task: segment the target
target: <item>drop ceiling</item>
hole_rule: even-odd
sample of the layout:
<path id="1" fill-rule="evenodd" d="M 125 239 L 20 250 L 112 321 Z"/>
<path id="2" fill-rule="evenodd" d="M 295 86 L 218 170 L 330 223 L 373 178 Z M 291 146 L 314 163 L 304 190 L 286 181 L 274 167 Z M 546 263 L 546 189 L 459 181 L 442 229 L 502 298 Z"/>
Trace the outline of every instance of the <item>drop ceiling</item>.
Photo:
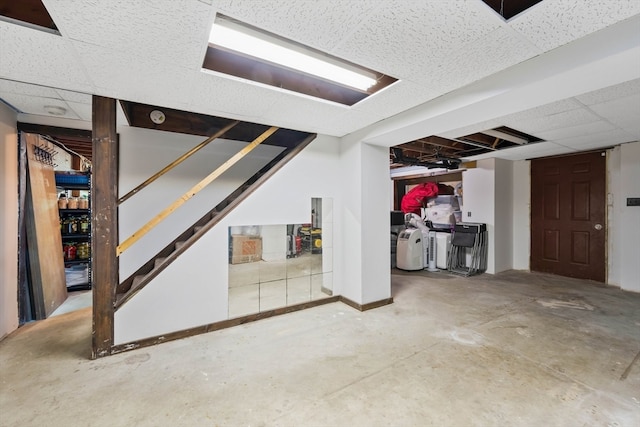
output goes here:
<path id="1" fill-rule="evenodd" d="M 86 128 L 91 119 L 91 94 L 96 94 L 128 101 L 345 138 L 357 138 L 386 147 L 438 138 L 453 140 L 490 129 L 506 126 L 539 138 L 540 142 L 462 156 L 466 159 L 500 157 L 515 160 L 601 148 L 640 139 L 640 0 L 543 0 L 522 13 L 506 20 L 481 0 L 351 0 L 282 0 L 86 1 L 43 1 L 60 35 L 0 20 L 0 99 L 19 112 L 19 121 L 47 121 L 52 107 L 64 108 L 65 125 Z M 396 83 L 350 107 L 217 73 L 201 71 L 211 25 L 217 12 L 310 47 L 398 78 Z"/>

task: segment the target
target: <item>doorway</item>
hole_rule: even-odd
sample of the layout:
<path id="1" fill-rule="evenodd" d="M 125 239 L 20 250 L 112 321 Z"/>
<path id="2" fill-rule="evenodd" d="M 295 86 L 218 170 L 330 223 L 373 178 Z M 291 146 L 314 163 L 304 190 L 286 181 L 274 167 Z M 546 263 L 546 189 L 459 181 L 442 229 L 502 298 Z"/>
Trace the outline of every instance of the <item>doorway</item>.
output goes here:
<path id="1" fill-rule="evenodd" d="M 564 276 L 606 282 L 606 152 L 599 151 L 582 154 L 531 160 L 531 270 Z"/>
<path id="2" fill-rule="evenodd" d="M 84 169 L 83 161 L 90 164 L 92 157 L 92 131 L 40 125 L 17 122 L 18 135 L 19 169 L 18 207 L 18 297 L 19 325 L 88 306 L 91 302 L 91 285 L 88 253 L 86 259 L 61 259 L 59 267 L 63 269 L 63 290 L 66 283 L 66 293 L 52 302 L 42 296 L 44 286 L 50 286 L 50 281 L 37 280 L 33 273 L 33 265 L 43 264 L 38 271 L 47 272 L 54 270 L 57 262 L 41 262 L 39 254 L 48 255 L 46 251 L 29 244 L 29 235 L 42 237 L 58 232 L 58 238 L 64 239 L 68 246 L 75 246 L 81 240 L 88 243 L 82 247 L 89 247 L 89 232 L 65 233 L 60 222 L 60 227 L 39 227 L 43 224 L 32 215 L 27 214 L 34 203 L 29 204 L 29 195 L 33 189 L 29 182 L 33 177 L 28 173 L 29 165 L 29 146 L 23 136 L 29 134 L 39 135 L 39 140 L 46 142 L 48 155 L 40 154 L 40 161 L 51 175 L 43 181 L 55 181 L 56 198 L 60 187 L 54 178 L 56 171 L 69 171 Z M 81 209 L 81 205 L 73 209 L 61 209 L 60 205 L 54 205 L 56 225 L 62 218 L 75 219 L 76 225 L 80 224 L 79 218 L 89 209 Z M 87 198 L 88 185 L 67 185 L 69 191 L 64 190 L 65 196 L 73 196 L 74 200 L 78 200 L 82 192 Z M 39 207 L 52 205 L 49 200 L 44 204 L 45 197 L 37 198 Z M 38 233 L 34 232 L 34 224 L 39 224 Z M 60 245 L 61 252 L 65 246 Z"/>

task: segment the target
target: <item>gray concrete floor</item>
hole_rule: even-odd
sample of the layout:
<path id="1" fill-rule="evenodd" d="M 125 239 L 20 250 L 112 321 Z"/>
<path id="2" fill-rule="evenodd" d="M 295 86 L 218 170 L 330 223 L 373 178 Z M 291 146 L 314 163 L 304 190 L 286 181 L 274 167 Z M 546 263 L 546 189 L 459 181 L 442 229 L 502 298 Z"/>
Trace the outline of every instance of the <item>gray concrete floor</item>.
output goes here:
<path id="1" fill-rule="evenodd" d="M 640 361 L 632 363 L 640 348 L 640 296 L 588 282 L 539 274 L 516 272 L 462 278 L 439 273 L 403 273 L 395 270 L 391 280 L 395 304 L 361 313 L 340 302 L 93 361 L 88 359 L 91 330 L 90 309 L 64 314 L 24 326 L 0 343 L 0 426 L 458 426 L 640 426 Z"/>

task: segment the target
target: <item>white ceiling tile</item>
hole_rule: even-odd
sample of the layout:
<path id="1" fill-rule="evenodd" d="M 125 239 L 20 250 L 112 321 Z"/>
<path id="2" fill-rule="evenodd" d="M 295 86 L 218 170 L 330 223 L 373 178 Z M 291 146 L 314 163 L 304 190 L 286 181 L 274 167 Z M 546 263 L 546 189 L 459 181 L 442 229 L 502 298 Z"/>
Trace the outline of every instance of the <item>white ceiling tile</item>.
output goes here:
<path id="1" fill-rule="evenodd" d="M 634 138 L 626 132 L 621 130 L 616 129 L 616 130 L 591 134 L 587 135 L 583 135 L 555 141 L 556 143 L 579 150 L 584 150 L 611 146 L 634 140 Z"/>
<path id="2" fill-rule="evenodd" d="M 59 97 L 58 93 L 53 89 L 49 87 L 30 84 L 15 81 L 0 79 L 0 93 L 9 93 L 26 95 L 31 96 L 37 96 L 51 98 L 55 98 Z"/>
<path id="3" fill-rule="evenodd" d="M 429 81 L 449 90 L 463 86 L 536 56 L 541 52 L 534 46 L 509 28 L 499 27 L 481 38 L 464 46 L 456 51 L 451 53 L 441 61 L 437 70 L 428 76 Z"/>
<path id="4" fill-rule="evenodd" d="M 289 0 L 255 1 L 244 1 L 225 0 L 214 3 L 220 13 L 281 36 L 329 53 L 364 20 L 384 3 L 367 0 L 352 0 L 348 1 L 340 0 L 302 1 L 293 2 Z M 272 13 L 275 9 L 279 13 Z"/>
<path id="5" fill-rule="evenodd" d="M 304 118 L 305 121 L 309 126 L 307 130 L 311 132 L 319 132 L 322 128 L 324 133 L 334 136 L 340 136 L 346 134 L 344 127 L 349 123 L 344 123 L 343 119 L 346 115 L 357 116 L 365 115 L 351 110 L 348 107 L 338 104 L 327 102 L 318 102 L 312 99 L 305 97 L 292 95 L 287 97 L 287 101 L 273 105 L 272 117 L 283 127 L 295 127 L 295 123 Z M 348 126 L 349 131 L 352 130 L 352 126 Z"/>
<path id="6" fill-rule="evenodd" d="M 75 103 L 88 104 L 92 104 L 92 95 L 90 94 L 65 90 L 57 89 L 56 92 L 60 98 L 66 101 L 70 101 Z"/>
<path id="7" fill-rule="evenodd" d="M 384 6 L 376 11 L 350 36 L 334 51 L 338 56 L 349 58 L 355 62 L 401 79 L 416 75 L 422 69 L 423 75 L 422 81 L 429 81 L 429 69 L 438 65 L 453 51 L 482 37 L 500 26 L 500 18 L 476 0 L 438 1 L 409 1 L 398 0 L 384 2 Z"/>
<path id="8" fill-rule="evenodd" d="M 434 85 L 425 85 L 417 84 L 409 81 L 399 80 L 391 86 L 353 105 L 352 109 L 379 117 L 387 117 L 403 111 L 432 99 L 441 94 L 440 88 Z"/>
<path id="9" fill-rule="evenodd" d="M 590 109 L 601 117 L 615 124 L 625 124 L 640 121 L 640 93 L 635 93 L 637 94 L 620 98 L 589 106 Z"/>
<path id="10" fill-rule="evenodd" d="M 23 95 L 17 94 L 5 93 L 0 95 L 0 97 L 6 102 L 24 113 L 54 117 L 61 117 L 73 119 L 77 119 L 81 118 L 62 100 L 53 98 L 46 98 Z M 67 112 L 60 116 L 55 116 L 50 114 L 46 111 L 45 106 L 51 106 L 63 108 Z"/>
<path id="11" fill-rule="evenodd" d="M 92 104 L 80 103 L 76 102 L 66 101 L 66 103 L 74 112 L 81 120 L 92 122 Z"/>
<path id="12" fill-rule="evenodd" d="M 588 135 L 592 133 L 599 133 L 614 130 L 615 126 L 608 122 L 603 120 L 572 126 L 563 127 L 547 131 L 536 133 L 536 137 L 549 141 L 555 141 L 573 136 L 582 135 Z"/>
<path id="13" fill-rule="evenodd" d="M 469 160 L 480 160 L 482 159 L 496 157 L 509 160 L 521 160 L 569 153 L 575 151 L 573 148 L 549 142 L 540 142 L 529 145 L 514 147 L 480 155 L 469 157 Z"/>
<path id="14" fill-rule="evenodd" d="M 88 120 L 92 93 L 139 102 L 341 136 L 380 122 L 380 131 L 397 135 L 406 121 L 386 120 L 413 108 L 410 114 L 396 117 L 411 120 L 422 111 L 431 112 L 429 102 L 443 95 L 518 63 L 525 70 L 532 56 L 598 30 L 640 11 L 640 0 L 545 0 L 507 23 L 480 0 L 204 0 L 154 1 L 44 0 L 61 31 L 61 37 L 0 21 L 0 96 L 13 93 L 32 97 L 25 105 L 38 114 L 34 99 L 39 96 L 42 106 L 49 98 L 64 101 L 82 120 Z M 350 108 L 244 80 L 200 71 L 209 27 L 216 11 L 399 78 L 400 82 Z M 640 123 L 633 108 L 611 101 L 640 93 L 640 80 L 501 117 L 491 112 L 480 116 L 483 123 L 470 124 L 474 105 L 462 101 L 441 117 L 448 122 L 438 129 L 460 128 L 442 135 L 453 137 L 503 125 L 533 134 L 566 139 L 610 129 L 604 126 L 614 126 L 631 136 L 640 134 Z M 505 87 L 504 100 L 516 110 L 520 105 L 536 105 L 507 97 L 510 90 L 519 91 L 517 75 L 514 87 Z M 626 45 L 615 26 L 606 30 L 606 40 Z M 545 82 L 526 77 L 522 87 Z M 562 48 L 582 56 L 584 52 L 570 45 Z M 540 59 L 553 67 L 559 59 L 547 61 L 554 53 Z M 38 87 L 10 81 L 37 83 Z M 627 29 L 638 17 L 627 20 Z M 483 90 L 481 84 L 469 88 Z M 438 115 L 428 126 L 441 119 Z M 603 116 L 611 125 L 602 124 Z M 638 78 L 627 73 L 625 78 Z M 595 33 L 592 39 L 602 40 Z"/>
<path id="15" fill-rule="evenodd" d="M 191 94 L 195 90 L 191 77 L 200 71 L 194 71 L 153 60 L 117 53 L 111 49 L 92 45 L 80 42 L 73 42 L 76 49 L 83 57 L 84 66 L 92 77 L 95 85 L 97 94 L 122 99 L 144 103 L 182 108 L 187 105 Z M 110 57 L 109 61 L 103 60 Z"/>
<path id="16" fill-rule="evenodd" d="M 44 2 L 61 33 L 65 37 L 92 45 L 105 47 L 138 58 L 148 58 L 171 63 L 178 66 L 194 68 L 202 65 L 204 49 L 207 44 L 212 16 L 212 7 L 196 0 L 177 1 L 138 0 L 134 1 L 50 1 Z"/>
<path id="17" fill-rule="evenodd" d="M 199 90 L 190 93 L 189 105 L 191 110 L 204 113 L 253 121 L 264 117 L 281 98 L 282 94 L 274 87 L 249 83 L 241 79 L 231 78 L 212 72 L 193 72 L 192 81 Z"/>
<path id="18" fill-rule="evenodd" d="M 528 119 L 514 120 L 510 118 L 505 118 L 504 122 L 506 126 L 510 127 L 529 134 L 535 137 L 540 132 L 586 124 L 599 121 L 601 119 L 586 108 L 582 109 L 577 109 L 544 116 L 532 117 Z"/>
<path id="19" fill-rule="evenodd" d="M 590 105 L 597 104 L 640 93 L 640 79 L 636 79 L 627 82 L 587 93 L 576 97 L 577 100 L 586 105 Z"/>
<path id="20" fill-rule="evenodd" d="M 33 82 L 43 86 L 50 86 L 56 88 L 73 89 L 90 92 L 92 87 L 77 59 L 71 46 L 63 37 L 29 28 L 0 21 L 0 39 L 2 43 L 0 50 L 0 78 L 19 81 L 28 83 Z"/>
<path id="21" fill-rule="evenodd" d="M 530 120 L 553 115 L 582 108 L 581 104 L 572 99 L 565 99 L 560 101 L 555 102 L 530 109 L 510 114 L 503 118 L 504 124 Z"/>
<path id="22" fill-rule="evenodd" d="M 637 14 L 640 13 L 640 0 L 590 0 L 586 2 L 582 0 L 544 0 L 528 11 L 516 17 L 509 22 L 510 26 L 524 35 L 537 46 L 545 51 L 550 50 Z"/>

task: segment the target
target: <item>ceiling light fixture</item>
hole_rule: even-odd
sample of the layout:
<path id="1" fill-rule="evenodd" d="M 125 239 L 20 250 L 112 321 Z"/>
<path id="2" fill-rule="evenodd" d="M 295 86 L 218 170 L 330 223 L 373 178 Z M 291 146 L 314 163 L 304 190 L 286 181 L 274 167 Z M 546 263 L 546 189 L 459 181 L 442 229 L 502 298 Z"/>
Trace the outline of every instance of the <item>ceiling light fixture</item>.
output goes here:
<path id="1" fill-rule="evenodd" d="M 480 132 L 485 134 L 521 145 L 524 145 L 530 142 L 526 139 L 512 135 L 508 133 L 493 129 L 487 130 Z"/>
<path id="2" fill-rule="evenodd" d="M 376 84 L 376 79 L 355 68 L 320 53 L 272 35 L 268 34 L 219 16 L 216 20 L 212 28 L 209 39 L 209 43 L 259 59 L 335 82 L 364 91 Z"/>
<path id="3" fill-rule="evenodd" d="M 57 106 L 45 105 L 43 108 L 48 114 L 56 116 L 64 116 L 68 110 L 63 107 Z"/>

